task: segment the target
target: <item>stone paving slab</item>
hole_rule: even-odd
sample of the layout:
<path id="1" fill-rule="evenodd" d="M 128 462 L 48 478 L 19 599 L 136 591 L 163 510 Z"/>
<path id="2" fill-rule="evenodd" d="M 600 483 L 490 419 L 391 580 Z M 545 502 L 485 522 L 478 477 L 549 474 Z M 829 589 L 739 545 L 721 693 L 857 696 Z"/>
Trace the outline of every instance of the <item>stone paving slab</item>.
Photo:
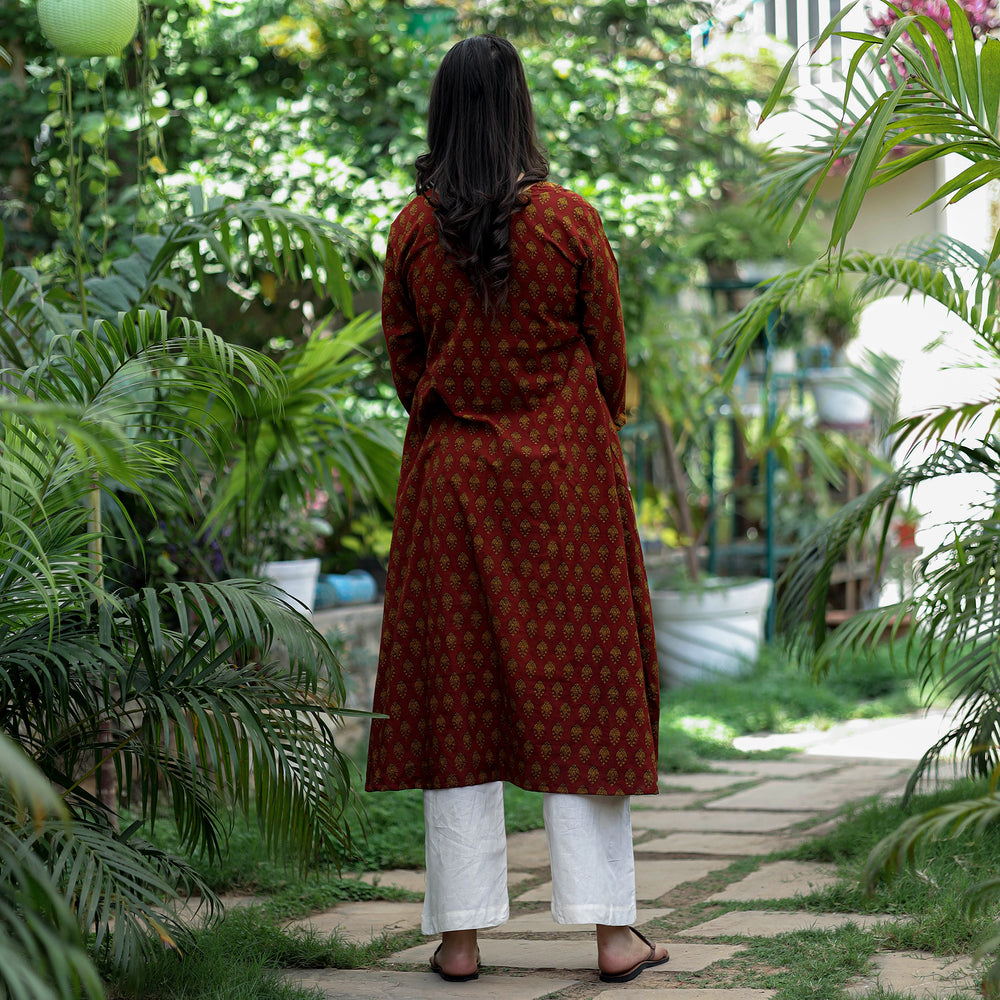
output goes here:
<path id="1" fill-rule="evenodd" d="M 480 937 L 488 936 L 492 933 L 503 932 L 532 933 L 573 933 L 586 932 L 593 933 L 593 924 L 577 925 L 558 924 L 553 920 L 550 909 L 540 912 L 515 916 L 500 926 L 480 931 Z M 638 908 L 635 925 L 640 927 L 648 922 L 666 916 L 674 911 L 670 908 Z"/>
<path id="2" fill-rule="evenodd" d="M 779 899 L 809 894 L 837 883 L 836 866 L 829 864 L 807 863 L 791 861 L 779 861 L 762 865 L 759 869 L 707 898 L 712 901 L 746 901 L 758 899 Z"/>
<path id="3" fill-rule="evenodd" d="M 822 757 L 905 760 L 911 763 L 920 759 L 928 747 L 936 743 L 952 726 L 954 719 L 950 712 L 931 709 L 906 716 L 886 719 L 856 719 L 834 725 L 824 730 L 805 730 L 793 733 L 737 737 L 733 745 L 744 751 L 791 747 L 807 751 L 806 756 L 811 759 Z"/>
<path id="4" fill-rule="evenodd" d="M 561 940 L 555 948 L 552 941 L 515 939 L 491 939 L 482 945 L 482 961 L 484 966 L 541 970 L 548 969 L 589 970 L 597 983 L 597 954 L 595 941 L 592 936 L 589 940 Z M 646 971 L 644 976 L 665 972 L 700 972 L 715 962 L 728 959 L 745 948 L 739 945 L 699 944 L 683 942 L 669 944 L 670 962 Z M 411 963 L 422 963 L 428 961 L 439 942 L 431 941 L 394 954 L 388 961 Z M 478 982 L 487 982 L 490 977 L 484 974 Z"/>
<path id="5" fill-rule="evenodd" d="M 618 1000 L 769 1000 L 777 991 L 771 990 L 739 988 L 735 989 L 717 988 L 693 989 L 647 989 L 629 986 L 610 989 L 596 994 L 595 999 Z"/>
<path id="6" fill-rule="evenodd" d="M 786 850 L 802 842 L 803 837 L 725 833 L 708 833 L 680 832 L 661 838 L 644 842 L 636 846 L 636 851 L 666 853 L 682 853 L 716 855 L 734 855 L 743 856 L 766 855 L 777 851 Z"/>
<path id="7" fill-rule="evenodd" d="M 838 756 L 870 759 L 877 758 L 904 759 L 911 762 L 919 760 L 928 747 L 934 745 L 954 724 L 955 715 L 949 710 L 931 709 L 903 718 L 855 720 L 837 725 L 807 741 L 806 748 L 811 755 Z M 945 759 L 954 754 L 954 748 L 949 748 L 941 757 Z"/>
<path id="8" fill-rule="evenodd" d="M 508 865 L 518 869 L 549 868 L 549 855 L 546 837 L 544 829 L 514 833 L 507 838 L 507 847 Z"/>
<path id="9" fill-rule="evenodd" d="M 364 872 L 359 876 L 360 880 L 372 885 L 391 886 L 419 893 L 424 895 L 426 884 L 426 872 L 422 869 L 393 869 L 394 870 Z M 515 871 L 508 871 L 507 879 L 509 888 L 515 887 L 531 878 L 531 874 Z"/>
<path id="10" fill-rule="evenodd" d="M 366 943 L 385 934 L 393 934 L 420 928 L 422 904 L 415 902 L 377 901 L 361 901 L 340 904 L 332 909 L 293 921 L 286 925 L 286 929 L 297 929 L 310 930 L 322 936 L 337 935 L 343 940 L 355 943 Z"/>
<path id="11" fill-rule="evenodd" d="M 636 861 L 636 882 L 637 900 L 642 901 L 649 901 L 658 899 L 666 892 L 685 882 L 695 881 L 714 871 L 728 867 L 730 861 L 726 859 L 713 860 L 699 859 Z M 551 902 L 552 882 L 547 882 L 517 896 L 519 902 Z"/>
<path id="12" fill-rule="evenodd" d="M 392 886 L 422 894 L 425 892 L 426 874 L 424 870 L 408 869 L 392 869 L 393 870 L 363 872 L 358 879 L 371 885 Z"/>
<path id="13" fill-rule="evenodd" d="M 659 774 L 659 784 L 662 789 L 671 792 L 676 789 L 703 792 L 711 792 L 730 787 L 737 784 L 743 784 L 752 779 L 745 776 L 715 772 L 698 772 L 694 773 Z"/>
<path id="14" fill-rule="evenodd" d="M 385 997 L 394 1000 L 440 1000 L 444 993 L 453 998 L 474 998 L 478 1000 L 534 1000 L 577 984 L 577 980 L 535 976 L 488 975 L 466 983 L 446 983 L 437 975 L 430 972 L 327 970 L 287 973 L 281 978 L 301 986 L 321 990 L 321 995 L 330 1000 L 380 1000 Z"/>
<path id="15" fill-rule="evenodd" d="M 748 811 L 713 809 L 697 809 L 659 812 L 652 810 L 632 813 L 632 829 L 705 832 L 755 833 L 773 832 L 803 822 L 817 819 L 814 812 L 795 812 L 782 810 L 770 811 L 762 808 Z"/>
<path id="16" fill-rule="evenodd" d="M 705 804 L 707 809 L 725 809 L 807 810 L 826 811 L 844 806 L 849 802 L 892 789 L 904 787 L 908 774 L 896 766 L 868 765 L 856 765 L 828 776 L 796 782 L 780 779 L 772 779 Z"/>
<path id="17" fill-rule="evenodd" d="M 692 792 L 665 792 L 656 795 L 636 796 L 631 797 L 631 812 L 633 817 L 639 812 L 654 810 L 677 809 L 685 809 L 701 801 L 704 797 L 704 793 Z"/>
<path id="18" fill-rule="evenodd" d="M 952 959 L 921 952 L 888 952 L 874 955 L 875 970 L 864 977 L 851 982 L 846 989 L 849 996 L 859 997 L 879 989 L 901 993 L 913 1000 L 930 1000 L 938 998 L 949 998 L 959 993 L 979 995 L 979 978 L 976 974 L 973 959 L 969 957 Z"/>
<path id="19" fill-rule="evenodd" d="M 865 929 L 887 922 L 894 922 L 899 919 L 889 914 L 823 914 L 801 911 L 736 910 L 728 912 L 713 919 L 678 932 L 681 937 L 720 937 L 729 936 L 772 937 L 782 934 L 806 930 L 832 930 L 850 924 Z"/>
<path id="20" fill-rule="evenodd" d="M 775 778 L 794 779 L 829 772 L 839 767 L 856 765 L 856 760 L 818 760 L 808 761 L 800 759 L 786 760 L 743 760 L 719 762 L 716 767 L 717 771 L 742 775 L 746 781 L 746 776 L 771 779 Z"/>

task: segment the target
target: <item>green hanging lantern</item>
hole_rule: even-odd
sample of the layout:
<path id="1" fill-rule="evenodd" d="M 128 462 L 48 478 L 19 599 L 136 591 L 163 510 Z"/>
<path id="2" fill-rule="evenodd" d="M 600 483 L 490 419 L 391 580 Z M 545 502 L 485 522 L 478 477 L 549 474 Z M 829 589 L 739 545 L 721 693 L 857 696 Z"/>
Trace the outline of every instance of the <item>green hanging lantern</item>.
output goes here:
<path id="1" fill-rule="evenodd" d="M 38 0 L 37 11 L 42 34 L 65 56 L 117 56 L 136 33 L 139 17 L 139 0 Z"/>

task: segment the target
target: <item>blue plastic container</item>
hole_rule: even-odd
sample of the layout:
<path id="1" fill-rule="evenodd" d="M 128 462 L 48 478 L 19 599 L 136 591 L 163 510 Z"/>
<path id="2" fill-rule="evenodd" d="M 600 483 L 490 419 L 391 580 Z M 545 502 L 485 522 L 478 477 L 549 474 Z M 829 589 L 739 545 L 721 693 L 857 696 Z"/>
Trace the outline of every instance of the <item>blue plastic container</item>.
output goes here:
<path id="1" fill-rule="evenodd" d="M 356 569 L 344 574 L 323 574 L 318 578 L 315 607 L 320 608 L 354 604 L 370 603 L 376 600 L 378 593 L 378 588 L 374 577 L 365 570 Z"/>

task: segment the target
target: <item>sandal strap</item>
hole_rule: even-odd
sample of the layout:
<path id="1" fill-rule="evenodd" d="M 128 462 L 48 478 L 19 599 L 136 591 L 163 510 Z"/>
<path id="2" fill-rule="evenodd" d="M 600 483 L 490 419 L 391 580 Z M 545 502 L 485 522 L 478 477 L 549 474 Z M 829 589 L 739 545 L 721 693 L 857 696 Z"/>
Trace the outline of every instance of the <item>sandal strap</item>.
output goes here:
<path id="1" fill-rule="evenodd" d="M 655 957 L 655 945 L 652 944 L 647 937 L 635 928 L 630 926 L 629 930 L 650 948 L 650 958 Z"/>

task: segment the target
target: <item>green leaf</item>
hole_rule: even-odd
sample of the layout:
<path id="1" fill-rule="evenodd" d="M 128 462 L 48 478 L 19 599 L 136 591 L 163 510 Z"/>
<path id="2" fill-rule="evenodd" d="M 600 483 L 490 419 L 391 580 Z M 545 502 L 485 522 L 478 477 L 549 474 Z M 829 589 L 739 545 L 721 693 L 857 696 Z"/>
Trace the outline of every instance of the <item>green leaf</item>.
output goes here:
<path id="1" fill-rule="evenodd" d="M 883 144 L 888 126 L 892 120 L 895 108 L 906 87 L 904 82 L 890 93 L 879 99 L 873 107 L 877 109 L 869 124 L 865 135 L 845 182 L 843 192 L 837 206 L 831 232 L 831 245 L 843 245 L 847 235 L 858 215 L 876 165 L 886 153 Z"/>
<path id="2" fill-rule="evenodd" d="M 942 75 L 948 86 L 948 96 L 959 102 L 962 100 L 963 89 L 953 48 L 952 42 L 937 23 L 924 14 L 917 19 L 928 35 L 931 46 L 940 66 Z M 968 24 L 963 11 L 961 19 Z M 934 62 L 932 58 L 927 64 L 932 66 Z"/>
<path id="3" fill-rule="evenodd" d="M 758 119 L 758 127 L 772 112 L 784 94 L 786 84 L 792 69 L 798 60 L 801 47 L 801 45 L 786 62 L 779 73 Z"/>
<path id="4" fill-rule="evenodd" d="M 984 44 L 980 56 L 981 86 L 983 106 L 989 128 L 993 135 L 997 137 L 998 115 L 1000 111 L 1000 40 L 993 38 L 987 38 Z"/>
<path id="5" fill-rule="evenodd" d="M 838 11 L 834 17 L 827 23 L 818 36 L 812 47 L 811 54 L 815 54 L 830 37 L 834 32 L 840 23 L 862 0 L 853 0 Z"/>
<path id="6" fill-rule="evenodd" d="M 978 121 L 981 117 L 981 104 L 979 86 L 979 70 L 976 51 L 976 45 L 968 17 L 960 4 L 954 0 L 948 0 L 951 17 L 953 43 L 959 65 L 969 112 Z"/>

